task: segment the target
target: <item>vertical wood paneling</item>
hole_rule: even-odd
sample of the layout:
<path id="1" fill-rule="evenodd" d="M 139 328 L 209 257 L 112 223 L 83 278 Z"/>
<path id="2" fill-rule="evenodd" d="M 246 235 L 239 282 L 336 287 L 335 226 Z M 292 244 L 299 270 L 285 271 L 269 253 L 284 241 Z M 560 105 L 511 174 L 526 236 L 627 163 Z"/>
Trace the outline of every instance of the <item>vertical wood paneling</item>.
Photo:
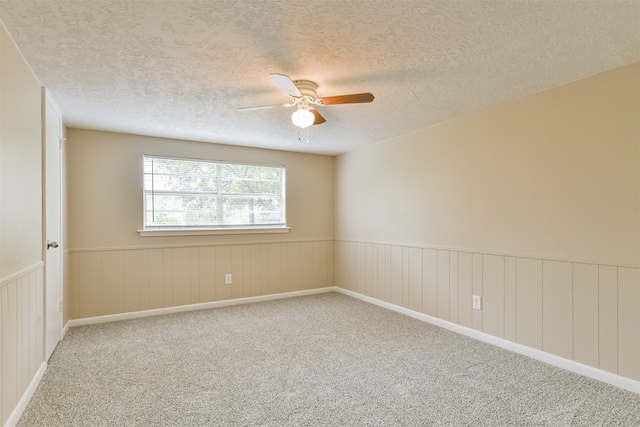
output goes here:
<path id="1" fill-rule="evenodd" d="M 328 247 L 327 258 L 328 256 L 327 263 L 327 282 L 326 286 L 335 286 L 335 242 L 331 241 L 327 243 Z"/>
<path id="2" fill-rule="evenodd" d="M 195 247 L 191 247 L 189 253 L 189 265 L 190 287 L 190 303 L 193 304 L 201 302 L 200 291 L 200 257 L 199 248 Z"/>
<path id="3" fill-rule="evenodd" d="M 569 359 L 573 358 L 573 332 L 572 275 L 572 264 L 567 262 L 543 261 L 543 351 Z"/>
<path id="4" fill-rule="evenodd" d="M 216 300 L 216 276 L 217 278 L 216 266 L 215 247 L 201 247 L 199 250 L 199 285 L 201 302 L 207 302 Z"/>
<path id="5" fill-rule="evenodd" d="M 291 243 L 287 245 L 288 259 L 288 273 L 289 277 L 288 281 L 290 285 L 288 290 L 291 291 L 295 290 L 300 289 L 301 275 L 301 247 L 300 243 Z"/>
<path id="6" fill-rule="evenodd" d="M 44 279 L 43 268 L 39 267 L 24 274 L 0 286 L 0 425 L 4 424 L 26 390 L 44 359 Z"/>
<path id="7" fill-rule="evenodd" d="M 215 281 L 216 285 L 216 300 L 226 300 L 232 298 L 232 285 L 225 284 L 225 275 L 232 272 L 232 251 L 231 246 L 215 246 L 216 272 L 216 277 Z"/>
<path id="8" fill-rule="evenodd" d="M 369 243 L 316 241 L 203 247 L 84 252 L 68 253 L 69 317 L 74 318 L 226 299 L 331 286 L 335 283 L 370 296 L 469 327 L 481 327 L 484 332 L 628 377 L 637 379 L 639 366 L 633 364 L 639 353 L 638 332 L 640 301 L 637 269 L 567 263 Z M 34 329 L 33 305 L 35 300 L 43 311 L 44 293 L 26 277 L 16 281 L 16 344 L 27 357 L 15 362 L 16 387 L 21 388 L 31 377 L 39 359 L 32 349 L 35 341 L 39 348 L 36 353 L 43 354 L 43 318 Z M 479 312 L 471 310 L 471 296 L 474 292 L 483 296 L 483 310 Z M 233 286 L 224 285 L 224 275 L 227 271 L 233 273 Z M 0 330 L 0 342 L 6 340 Z M 39 294 L 34 301 L 34 288 Z M 224 266 L 216 270 L 216 262 Z"/>
<path id="9" fill-rule="evenodd" d="M 36 321 L 40 313 L 37 310 L 37 289 L 38 285 L 36 276 L 36 272 L 31 272 L 29 275 L 29 283 L 27 295 L 28 301 L 28 337 L 29 347 L 28 359 L 29 373 L 27 381 L 29 382 L 31 378 L 33 378 L 38 367 L 38 361 L 36 356 L 37 342 L 37 323 Z"/>
<path id="10" fill-rule="evenodd" d="M 483 275 L 483 255 L 475 253 L 473 255 L 473 295 L 483 296 L 483 281 L 482 283 Z M 472 327 L 477 330 L 482 331 L 483 327 L 483 310 L 473 310 L 472 313 L 473 319 L 473 323 Z"/>
<path id="11" fill-rule="evenodd" d="M 516 341 L 516 305 L 517 301 L 516 288 L 516 257 L 505 257 L 504 284 L 504 292 L 505 296 L 504 301 L 504 338 L 514 342 Z"/>
<path id="12" fill-rule="evenodd" d="M 260 267 L 260 273 L 262 276 L 262 295 L 270 293 L 269 267 L 269 251 L 268 244 L 260 244 L 260 258 L 261 262 Z M 309 269 L 313 267 L 308 263 Z"/>
<path id="13" fill-rule="evenodd" d="M 163 249 L 151 249 L 148 254 L 149 256 L 149 308 L 152 309 L 163 308 L 164 292 L 164 286 Z"/>
<path id="14" fill-rule="evenodd" d="M 459 308 L 458 313 L 460 325 L 471 328 L 473 325 L 472 301 L 473 287 L 473 263 L 472 254 L 461 252 L 458 257 L 459 270 L 459 274 L 458 278 L 459 282 Z"/>
<path id="15" fill-rule="evenodd" d="M 320 241 L 320 242 L 312 242 L 313 262 L 313 267 L 312 288 L 319 288 L 324 286 L 325 278 L 324 272 L 324 268 L 326 253 L 325 242 Z"/>
<path id="16" fill-rule="evenodd" d="M 102 254 L 99 252 L 84 252 L 79 254 L 79 282 L 80 286 L 79 299 L 79 315 L 82 317 L 89 317 L 103 315 L 102 306 L 103 299 L 102 296 Z"/>
<path id="17" fill-rule="evenodd" d="M 344 284 L 345 288 L 352 291 L 356 291 L 357 275 L 357 259 L 356 244 L 352 242 L 344 242 L 345 260 L 343 265 L 344 277 Z"/>
<path id="18" fill-rule="evenodd" d="M 22 315 L 23 310 L 22 297 L 22 290 L 24 277 L 20 277 L 15 281 L 13 285 L 16 316 L 15 315 L 16 335 L 17 339 L 16 346 L 16 393 L 24 387 L 23 382 L 23 360 L 21 356 L 25 353 L 23 346 Z M 19 393 L 17 397 L 19 398 Z"/>
<path id="19" fill-rule="evenodd" d="M 242 297 L 248 297 L 252 296 L 251 291 L 251 245 L 242 245 L 242 274 L 243 278 L 242 291 Z M 287 284 L 290 284 L 289 280 Z"/>
<path id="20" fill-rule="evenodd" d="M 378 299 L 388 302 L 389 300 L 388 292 L 387 271 L 387 266 L 386 245 L 377 245 L 377 273 L 378 295 Z"/>
<path id="21" fill-rule="evenodd" d="M 122 313 L 124 310 L 124 280 L 123 270 L 124 268 L 122 251 L 106 251 L 102 253 L 102 290 L 103 314 L 111 314 Z"/>
<path id="22" fill-rule="evenodd" d="M 517 279 L 516 290 L 517 294 L 516 303 L 516 342 L 537 349 L 542 350 L 542 261 L 540 260 L 525 258 L 518 258 L 516 263 L 517 273 Z"/>
<path id="23" fill-rule="evenodd" d="M 139 263 L 139 280 L 140 310 L 146 310 L 150 308 L 150 259 L 149 250 L 144 249 L 138 251 Z"/>
<path id="24" fill-rule="evenodd" d="M 366 243 L 357 243 L 356 246 L 356 292 L 366 295 L 370 295 L 366 293 L 366 285 L 365 281 L 366 277 Z"/>
<path id="25" fill-rule="evenodd" d="M 400 246 L 391 246 L 391 303 L 402 307 L 403 285 L 403 248 Z"/>
<path id="26" fill-rule="evenodd" d="M 409 247 L 403 247 L 402 250 L 402 307 L 408 308 L 409 290 Z"/>
<path id="27" fill-rule="evenodd" d="M 282 244 L 278 243 L 268 244 L 269 262 L 268 279 L 269 277 L 269 294 L 282 293 Z M 312 244 L 312 264 L 314 262 L 313 257 L 314 249 Z M 310 284 L 313 286 L 313 276 Z M 313 274 L 313 264 L 312 265 L 312 276 Z"/>
<path id="28" fill-rule="evenodd" d="M 131 312 L 141 310 L 140 297 L 140 289 L 139 285 L 140 279 L 140 273 L 139 269 L 140 263 L 138 250 L 130 250 L 122 252 L 123 260 L 123 312 Z"/>
<path id="29" fill-rule="evenodd" d="M 3 364 L 2 369 L 3 374 L 2 393 L 3 398 L 2 402 L 2 412 L 5 419 L 11 413 L 17 402 L 18 373 L 17 368 L 17 354 L 16 347 L 17 343 L 16 298 L 16 282 L 14 281 L 0 288 L 2 295 L 2 315 L 1 322 L 3 343 L 2 347 L 3 353 L 2 360 Z"/>
<path id="30" fill-rule="evenodd" d="M 243 247 L 240 245 L 235 245 L 231 247 L 232 249 L 232 266 L 231 270 L 232 276 L 232 282 L 231 288 L 232 294 L 232 298 L 242 298 L 243 296 L 244 283 L 243 254 Z"/>
<path id="31" fill-rule="evenodd" d="M 437 252 L 437 298 L 438 302 L 437 307 L 437 314 L 439 318 L 448 321 L 450 318 L 449 297 L 450 299 L 450 258 L 449 251 L 439 250 Z"/>
<path id="32" fill-rule="evenodd" d="M 302 289 L 313 289 L 313 279 L 312 275 L 313 267 L 313 246 L 311 242 L 301 242 L 301 267 L 302 285 Z"/>
<path id="33" fill-rule="evenodd" d="M 616 267 L 606 266 L 599 266 L 599 368 L 614 373 L 618 372 L 618 310 L 618 301 L 617 288 L 618 280 Z"/>
<path id="34" fill-rule="evenodd" d="M 319 275 L 320 280 L 317 287 L 321 288 L 333 285 L 333 281 L 330 277 L 328 270 L 329 266 L 330 247 L 332 246 L 332 242 L 322 241 L 320 243 L 320 253 L 321 259 Z"/>
<path id="35" fill-rule="evenodd" d="M 79 263 L 78 259 L 80 255 L 77 253 L 68 253 L 69 265 L 69 269 L 68 273 L 71 284 L 69 292 L 70 301 L 69 314 L 71 320 L 80 317 L 79 308 L 79 296 L 80 284 Z"/>
<path id="36" fill-rule="evenodd" d="M 339 241 L 335 243 L 335 279 L 335 285 L 347 290 L 347 288 L 344 284 L 344 270 L 343 266 L 345 262 L 346 257 L 344 247 L 344 242 Z"/>
<path id="37" fill-rule="evenodd" d="M 169 307 L 173 305 L 174 296 L 173 291 L 173 253 L 174 249 L 170 248 L 166 248 L 161 252 L 163 252 L 162 257 L 163 261 L 162 268 L 163 273 L 162 278 L 162 286 L 163 292 L 162 303 L 162 307 Z"/>
<path id="38" fill-rule="evenodd" d="M 288 244 L 284 243 L 281 246 L 282 256 L 281 254 L 282 259 L 281 264 L 281 292 L 288 292 L 290 288 L 288 271 L 289 271 L 288 265 L 289 261 L 288 254 Z M 324 259 L 323 262 L 324 264 Z"/>
<path id="39" fill-rule="evenodd" d="M 374 292 L 373 279 L 373 244 L 365 244 L 365 289 L 366 295 L 368 295 L 375 298 L 377 292 Z"/>
<path id="40" fill-rule="evenodd" d="M 191 252 L 190 248 L 174 248 L 172 251 L 172 256 L 171 260 L 172 266 L 172 276 L 171 280 L 172 290 L 172 305 L 177 306 L 190 304 L 191 298 L 191 267 L 190 258 Z"/>
<path id="41" fill-rule="evenodd" d="M 635 380 L 640 381 L 640 269 L 620 267 L 618 270 L 618 334 L 619 338 L 618 347 L 618 374 Z"/>
<path id="42" fill-rule="evenodd" d="M 372 296 L 375 298 L 379 298 L 379 292 L 378 294 L 379 289 L 378 280 L 378 245 L 374 244 L 371 244 L 371 261 L 370 272 L 371 278 Z"/>
<path id="43" fill-rule="evenodd" d="M 45 339 L 44 341 L 45 332 L 44 315 L 41 313 L 44 313 L 44 272 L 43 268 L 39 268 L 36 272 L 37 282 L 37 306 L 36 310 L 39 315 L 37 319 L 37 345 L 36 352 L 38 359 L 38 364 L 45 360 Z"/>
<path id="44" fill-rule="evenodd" d="M 428 315 L 437 317 L 438 295 L 438 268 L 437 251 L 430 249 L 423 249 L 422 257 L 423 255 L 423 278 L 422 282 L 423 286 L 423 312 Z"/>
<path id="45" fill-rule="evenodd" d="M 574 361 L 598 368 L 598 265 L 582 264 L 574 263 L 573 268 L 573 359 Z"/>
<path id="46" fill-rule="evenodd" d="M 334 242 L 320 241 L 315 242 L 212 246 L 208 247 L 119 250 L 68 253 L 70 284 L 69 311 L 71 319 L 189 304 L 272 293 L 277 293 L 330 286 L 334 280 Z M 231 263 L 226 267 L 229 271 L 216 269 L 216 259 L 219 255 Z M 218 278 L 229 272 L 233 273 L 233 284 L 222 286 Z M 230 251 L 227 257 L 222 251 Z"/>
<path id="47" fill-rule="evenodd" d="M 458 317 L 459 305 L 459 256 L 458 252 L 450 252 L 449 267 L 449 306 L 450 316 L 449 320 L 454 323 L 458 323 L 459 321 Z"/>
<path id="48" fill-rule="evenodd" d="M 335 282 L 336 286 L 342 287 L 344 289 L 348 289 L 346 285 L 346 273 L 345 269 L 346 261 L 346 246 L 345 242 L 341 241 L 337 241 L 335 244 Z"/>
<path id="49" fill-rule="evenodd" d="M 264 278 L 262 274 L 262 254 L 261 245 L 255 244 L 250 246 L 251 258 L 251 296 L 261 296 L 264 292 L 263 288 L 267 286 L 265 284 L 263 287 Z"/>
<path id="50" fill-rule="evenodd" d="M 504 257 L 493 255 L 483 255 L 482 260 L 482 279 L 483 305 L 482 309 L 483 319 L 482 324 L 484 332 L 504 339 L 505 312 L 504 308 L 505 290 L 505 262 Z"/>
<path id="51" fill-rule="evenodd" d="M 408 308 L 415 311 L 422 312 L 423 306 L 422 268 L 422 249 L 416 248 L 410 248 L 409 253 L 409 287 Z"/>
<path id="52" fill-rule="evenodd" d="M 385 245 L 385 259 L 386 265 L 385 269 L 386 293 L 386 301 L 391 303 L 392 283 L 392 247 L 389 245 Z"/>

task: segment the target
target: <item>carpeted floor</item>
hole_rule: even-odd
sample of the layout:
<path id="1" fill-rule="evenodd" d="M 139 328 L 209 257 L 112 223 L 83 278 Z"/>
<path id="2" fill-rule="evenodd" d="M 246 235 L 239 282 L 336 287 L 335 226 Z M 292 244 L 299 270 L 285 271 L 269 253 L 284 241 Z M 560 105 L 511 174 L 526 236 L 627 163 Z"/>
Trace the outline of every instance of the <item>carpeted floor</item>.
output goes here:
<path id="1" fill-rule="evenodd" d="M 640 395 L 583 377 L 337 293 L 296 298 L 72 328 L 52 356 L 43 379 L 21 419 L 19 426 L 378 426 L 470 425 L 505 426 L 552 425 L 597 426 L 601 425 L 640 426 Z"/>

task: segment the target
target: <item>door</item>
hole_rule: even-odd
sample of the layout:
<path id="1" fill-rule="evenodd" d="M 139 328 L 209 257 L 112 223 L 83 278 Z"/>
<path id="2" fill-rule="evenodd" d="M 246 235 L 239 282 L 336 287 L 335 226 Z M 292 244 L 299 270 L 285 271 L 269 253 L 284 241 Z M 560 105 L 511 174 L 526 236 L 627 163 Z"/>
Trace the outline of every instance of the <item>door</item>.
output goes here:
<path id="1" fill-rule="evenodd" d="M 62 211 L 61 149 L 62 141 L 62 122 L 60 114 L 47 91 L 45 91 L 45 217 L 45 228 L 46 244 L 45 258 L 46 350 L 46 359 L 48 360 L 61 338 L 62 332 Z"/>

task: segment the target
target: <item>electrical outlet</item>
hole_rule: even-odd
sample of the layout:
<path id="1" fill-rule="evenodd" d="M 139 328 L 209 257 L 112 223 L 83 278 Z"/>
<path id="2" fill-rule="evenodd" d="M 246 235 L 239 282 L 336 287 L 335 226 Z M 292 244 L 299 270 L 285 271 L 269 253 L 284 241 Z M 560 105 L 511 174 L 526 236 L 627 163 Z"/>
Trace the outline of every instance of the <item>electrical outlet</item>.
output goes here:
<path id="1" fill-rule="evenodd" d="M 477 295 L 473 295 L 473 309 L 477 310 L 481 310 L 481 296 Z"/>
<path id="2" fill-rule="evenodd" d="M 232 284 L 232 274 L 225 274 L 225 284 L 229 285 Z"/>

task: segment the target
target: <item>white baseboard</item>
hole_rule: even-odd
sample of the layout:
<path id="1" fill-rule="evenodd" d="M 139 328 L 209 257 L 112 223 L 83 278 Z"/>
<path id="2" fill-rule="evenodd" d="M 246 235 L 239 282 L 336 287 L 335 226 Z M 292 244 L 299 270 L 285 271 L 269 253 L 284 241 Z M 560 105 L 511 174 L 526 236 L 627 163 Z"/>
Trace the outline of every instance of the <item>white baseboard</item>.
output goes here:
<path id="1" fill-rule="evenodd" d="M 570 360 L 507 340 L 490 335 L 486 333 L 437 318 L 399 306 L 351 291 L 338 287 L 333 287 L 335 291 L 361 300 L 372 304 L 404 314 L 414 318 L 484 342 L 524 355 L 543 362 L 599 381 L 604 382 L 629 391 L 640 394 L 640 382 Z"/>
<path id="2" fill-rule="evenodd" d="M 295 297 L 324 293 L 336 291 L 336 287 L 327 287 L 314 289 L 250 297 L 193 304 L 171 307 L 124 313 L 78 319 L 73 319 L 68 321 L 63 331 L 63 336 L 70 327 L 102 323 L 168 314 L 207 309 L 260 302 Z"/>
<path id="3" fill-rule="evenodd" d="M 61 340 L 63 340 L 70 327 L 70 324 L 68 320 L 67 322 L 62 329 L 61 336 Z"/>
<path id="4" fill-rule="evenodd" d="M 47 363 L 43 362 L 40 366 L 29 385 L 8 418 L 3 427 L 12 427 L 16 426 L 34 393 L 43 377 L 47 367 Z"/>

